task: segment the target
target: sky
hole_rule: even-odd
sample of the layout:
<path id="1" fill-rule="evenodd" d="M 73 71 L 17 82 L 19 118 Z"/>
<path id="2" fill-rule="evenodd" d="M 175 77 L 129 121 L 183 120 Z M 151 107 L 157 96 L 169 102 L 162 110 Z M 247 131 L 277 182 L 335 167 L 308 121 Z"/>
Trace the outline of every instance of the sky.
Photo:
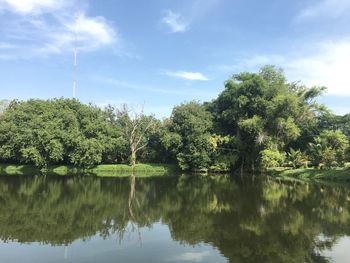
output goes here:
<path id="1" fill-rule="evenodd" d="M 77 98 L 86 103 L 91 102 L 99 106 L 128 104 L 136 108 L 142 105 L 147 113 L 153 113 L 158 117 L 168 117 L 174 106 L 186 101 L 211 101 L 224 89 L 224 82 L 234 74 L 244 71 L 258 71 L 261 66 L 271 64 L 283 68 L 289 81 L 299 81 L 307 86 L 319 85 L 328 87 L 327 92 L 320 100 L 338 114 L 350 113 L 350 0 L 154 0 L 0 0 L 0 99 L 16 99 L 72 97 L 74 46 L 78 48 L 77 67 Z"/>

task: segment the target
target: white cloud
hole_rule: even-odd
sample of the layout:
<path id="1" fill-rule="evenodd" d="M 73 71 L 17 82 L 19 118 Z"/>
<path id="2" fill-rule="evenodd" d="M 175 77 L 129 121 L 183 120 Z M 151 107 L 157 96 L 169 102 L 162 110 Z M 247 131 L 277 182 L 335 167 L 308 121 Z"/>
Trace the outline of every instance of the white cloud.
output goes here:
<path id="1" fill-rule="evenodd" d="M 174 72 L 166 72 L 165 74 L 172 77 L 175 77 L 187 80 L 192 80 L 207 81 L 210 79 L 203 74 L 198 72 L 176 71 Z"/>
<path id="2" fill-rule="evenodd" d="M 111 44 L 114 40 L 115 35 L 115 31 L 111 28 L 103 17 L 101 17 L 89 18 L 82 14 L 80 15 L 79 15 L 76 21 L 75 21 L 71 24 L 66 25 L 69 30 L 73 32 L 76 31 L 78 35 L 87 36 L 88 38 L 92 38 L 99 41 L 100 43 L 107 44 Z"/>
<path id="3" fill-rule="evenodd" d="M 284 58 L 278 55 L 257 55 L 252 57 L 240 59 L 240 60 L 233 64 L 222 64 L 215 67 L 215 69 L 217 69 L 220 71 L 230 73 L 236 73 L 244 71 L 255 71 L 259 70 L 260 67 L 264 65 L 269 64 L 279 65 L 284 62 Z"/>
<path id="4" fill-rule="evenodd" d="M 67 0 L 0 0 L 0 6 L 4 8 L 10 9 L 11 11 L 20 13 L 25 14 L 31 14 L 29 13 L 37 14 L 46 11 L 50 10 L 50 11 L 59 9 L 68 4 L 70 2 Z"/>
<path id="5" fill-rule="evenodd" d="M 77 17 L 73 17 L 74 9 L 67 8 L 72 2 L 68 0 L 0 0 L 0 7 L 4 10 L 9 10 L 13 13 L 11 16 L 7 27 L 0 30 L 1 35 L 6 42 L 0 44 L 0 59 L 9 59 L 28 58 L 53 54 L 59 54 L 67 52 L 72 52 L 73 45 L 76 41 L 79 51 L 91 51 L 108 46 L 116 48 L 116 44 L 120 44 L 121 39 L 116 30 L 104 17 L 91 17 L 86 15 L 83 7 Z M 11 48 L 11 52 L 1 54 L 1 50 L 7 49 L 6 52 Z"/>
<path id="6" fill-rule="evenodd" d="M 170 10 L 166 11 L 165 15 L 162 19 L 162 23 L 166 24 L 173 33 L 175 33 L 184 32 L 188 30 L 188 24 L 185 20 L 185 19 L 181 14 L 175 13 Z"/>
<path id="7" fill-rule="evenodd" d="M 41 52 L 50 53 L 63 53 L 63 52 L 71 49 L 75 41 L 77 42 L 78 50 L 89 51 L 105 46 L 110 45 L 118 41 L 119 38 L 116 31 L 113 29 L 103 17 L 88 17 L 84 14 L 80 14 L 77 19 L 73 21 L 65 22 L 64 23 L 61 29 L 47 32 L 48 39 L 43 48 L 39 48 Z"/>
<path id="8" fill-rule="evenodd" d="M 348 0 L 317 0 L 300 11 L 296 18 L 297 21 L 301 21 L 318 17 L 332 17 L 337 18 L 341 15 L 346 14 L 347 16 L 350 9 L 350 1 Z"/>
<path id="9" fill-rule="evenodd" d="M 193 0 L 189 1 L 185 1 L 185 4 L 182 9 L 184 13 L 178 13 L 171 10 L 167 10 L 163 12 L 163 16 L 160 22 L 164 24 L 169 28 L 170 32 L 175 33 L 185 32 L 189 30 L 191 25 L 199 22 L 209 13 L 214 11 L 219 5 L 222 0 Z"/>
<path id="10" fill-rule="evenodd" d="M 202 252 L 191 252 L 183 253 L 179 255 L 174 258 L 169 260 L 170 261 L 182 261 L 197 262 L 201 262 L 205 259 L 204 258 L 210 255 L 210 252 L 208 251 L 204 251 Z"/>
<path id="11" fill-rule="evenodd" d="M 349 76 L 350 62 L 350 40 L 344 40 L 335 42 L 325 42 L 317 44 L 310 44 L 299 48 L 297 52 L 282 54 L 259 55 L 246 59 L 239 60 L 237 64 L 231 65 L 219 65 L 219 70 L 232 73 L 247 70 L 256 70 L 263 65 L 267 64 L 271 64 L 284 68 L 287 78 L 291 81 L 300 81 L 306 85 L 311 86 L 315 85 L 328 87 L 327 92 L 329 95 L 350 96 L 350 80 Z"/>
<path id="12" fill-rule="evenodd" d="M 348 75 L 350 67 L 350 42 L 330 42 L 321 44 L 320 45 L 315 53 L 301 57 L 291 58 L 287 58 L 284 62 L 284 66 L 289 77 L 295 79 L 300 79 L 307 85 L 320 85 L 328 87 L 328 93 L 334 95 L 350 95 L 350 79 Z"/>

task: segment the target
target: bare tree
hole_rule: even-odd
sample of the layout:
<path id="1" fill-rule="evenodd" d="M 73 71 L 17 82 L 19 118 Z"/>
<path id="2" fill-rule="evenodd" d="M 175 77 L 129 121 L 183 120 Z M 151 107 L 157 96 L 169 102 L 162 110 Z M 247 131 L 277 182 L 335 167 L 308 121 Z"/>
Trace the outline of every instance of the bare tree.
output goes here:
<path id="1" fill-rule="evenodd" d="M 143 105 L 139 112 L 132 110 L 125 104 L 124 104 L 118 114 L 123 120 L 125 127 L 125 132 L 129 142 L 130 150 L 130 162 L 133 172 L 135 167 L 137 158 L 137 152 L 147 146 L 147 142 L 144 141 L 146 133 L 153 124 L 152 118 L 146 118 L 143 111 Z"/>

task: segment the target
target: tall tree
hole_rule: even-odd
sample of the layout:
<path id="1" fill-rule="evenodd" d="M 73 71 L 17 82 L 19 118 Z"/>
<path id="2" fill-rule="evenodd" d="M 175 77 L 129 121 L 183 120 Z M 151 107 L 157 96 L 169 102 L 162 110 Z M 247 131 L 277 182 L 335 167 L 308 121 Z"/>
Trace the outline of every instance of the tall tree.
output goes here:
<path id="1" fill-rule="evenodd" d="M 169 129 L 169 133 L 166 134 L 163 140 L 167 149 L 175 153 L 180 168 L 184 170 L 191 170 L 193 171 L 208 168 L 211 161 L 211 154 L 212 146 L 210 140 L 212 124 L 212 117 L 205 107 L 197 102 L 194 101 L 182 104 L 178 106 L 174 107 L 170 120 Z"/>
<path id="2" fill-rule="evenodd" d="M 129 108 L 125 103 L 120 110 L 119 108 L 117 115 L 118 121 L 125 129 L 125 135 L 128 140 L 130 149 L 130 163 L 134 171 L 134 167 L 135 168 L 137 160 L 137 153 L 148 145 L 148 140 L 145 135 L 146 133 L 151 127 L 153 125 L 154 119 L 152 116 L 148 116 L 144 115 L 143 108 L 138 112 Z"/>
<path id="3" fill-rule="evenodd" d="M 61 99 L 45 100 L 12 101 L 0 119 L 0 159 L 9 162 L 34 164 L 39 167 L 45 167 L 50 164 L 65 163 L 80 166 L 92 166 L 100 163 L 104 161 L 104 157 L 117 143 L 120 135 L 111 133 L 112 127 L 105 119 L 105 115 L 101 109 L 92 105 L 85 105 L 76 100 Z"/>
<path id="4" fill-rule="evenodd" d="M 225 89 L 213 103 L 212 109 L 221 134 L 229 134 L 236 137 L 237 147 L 240 154 L 240 158 L 239 162 L 242 168 L 254 170 L 256 166 L 260 164 L 263 151 L 267 149 L 274 155 L 279 151 L 285 151 L 287 146 L 292 142 L 299 138 L 301 131 L 301 125 L 314 115 L 313 114 L 310 100 L 320 91 L 316 88 L 308 89 L 287 83 L 282 70 L 271 66 L 267 66 L 262 68 L 259 73 L 242 73 L 235 75 L 225 83 Z"/>

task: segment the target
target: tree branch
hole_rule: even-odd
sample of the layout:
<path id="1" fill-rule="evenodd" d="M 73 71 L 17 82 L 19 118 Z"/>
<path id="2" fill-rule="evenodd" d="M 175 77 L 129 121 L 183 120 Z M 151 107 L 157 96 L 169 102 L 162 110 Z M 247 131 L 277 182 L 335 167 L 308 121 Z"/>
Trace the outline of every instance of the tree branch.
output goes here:
<path id="1" fill-rule="evenodd" d="M 150 128 L 153 123 L 153 119 L 152 121 L 151 119 L 149 123 L 143 132 L 140 136 L 138 142 L 137 140 L 136 147 L 137 147 L 143 138 L 148 129 Z"/>

